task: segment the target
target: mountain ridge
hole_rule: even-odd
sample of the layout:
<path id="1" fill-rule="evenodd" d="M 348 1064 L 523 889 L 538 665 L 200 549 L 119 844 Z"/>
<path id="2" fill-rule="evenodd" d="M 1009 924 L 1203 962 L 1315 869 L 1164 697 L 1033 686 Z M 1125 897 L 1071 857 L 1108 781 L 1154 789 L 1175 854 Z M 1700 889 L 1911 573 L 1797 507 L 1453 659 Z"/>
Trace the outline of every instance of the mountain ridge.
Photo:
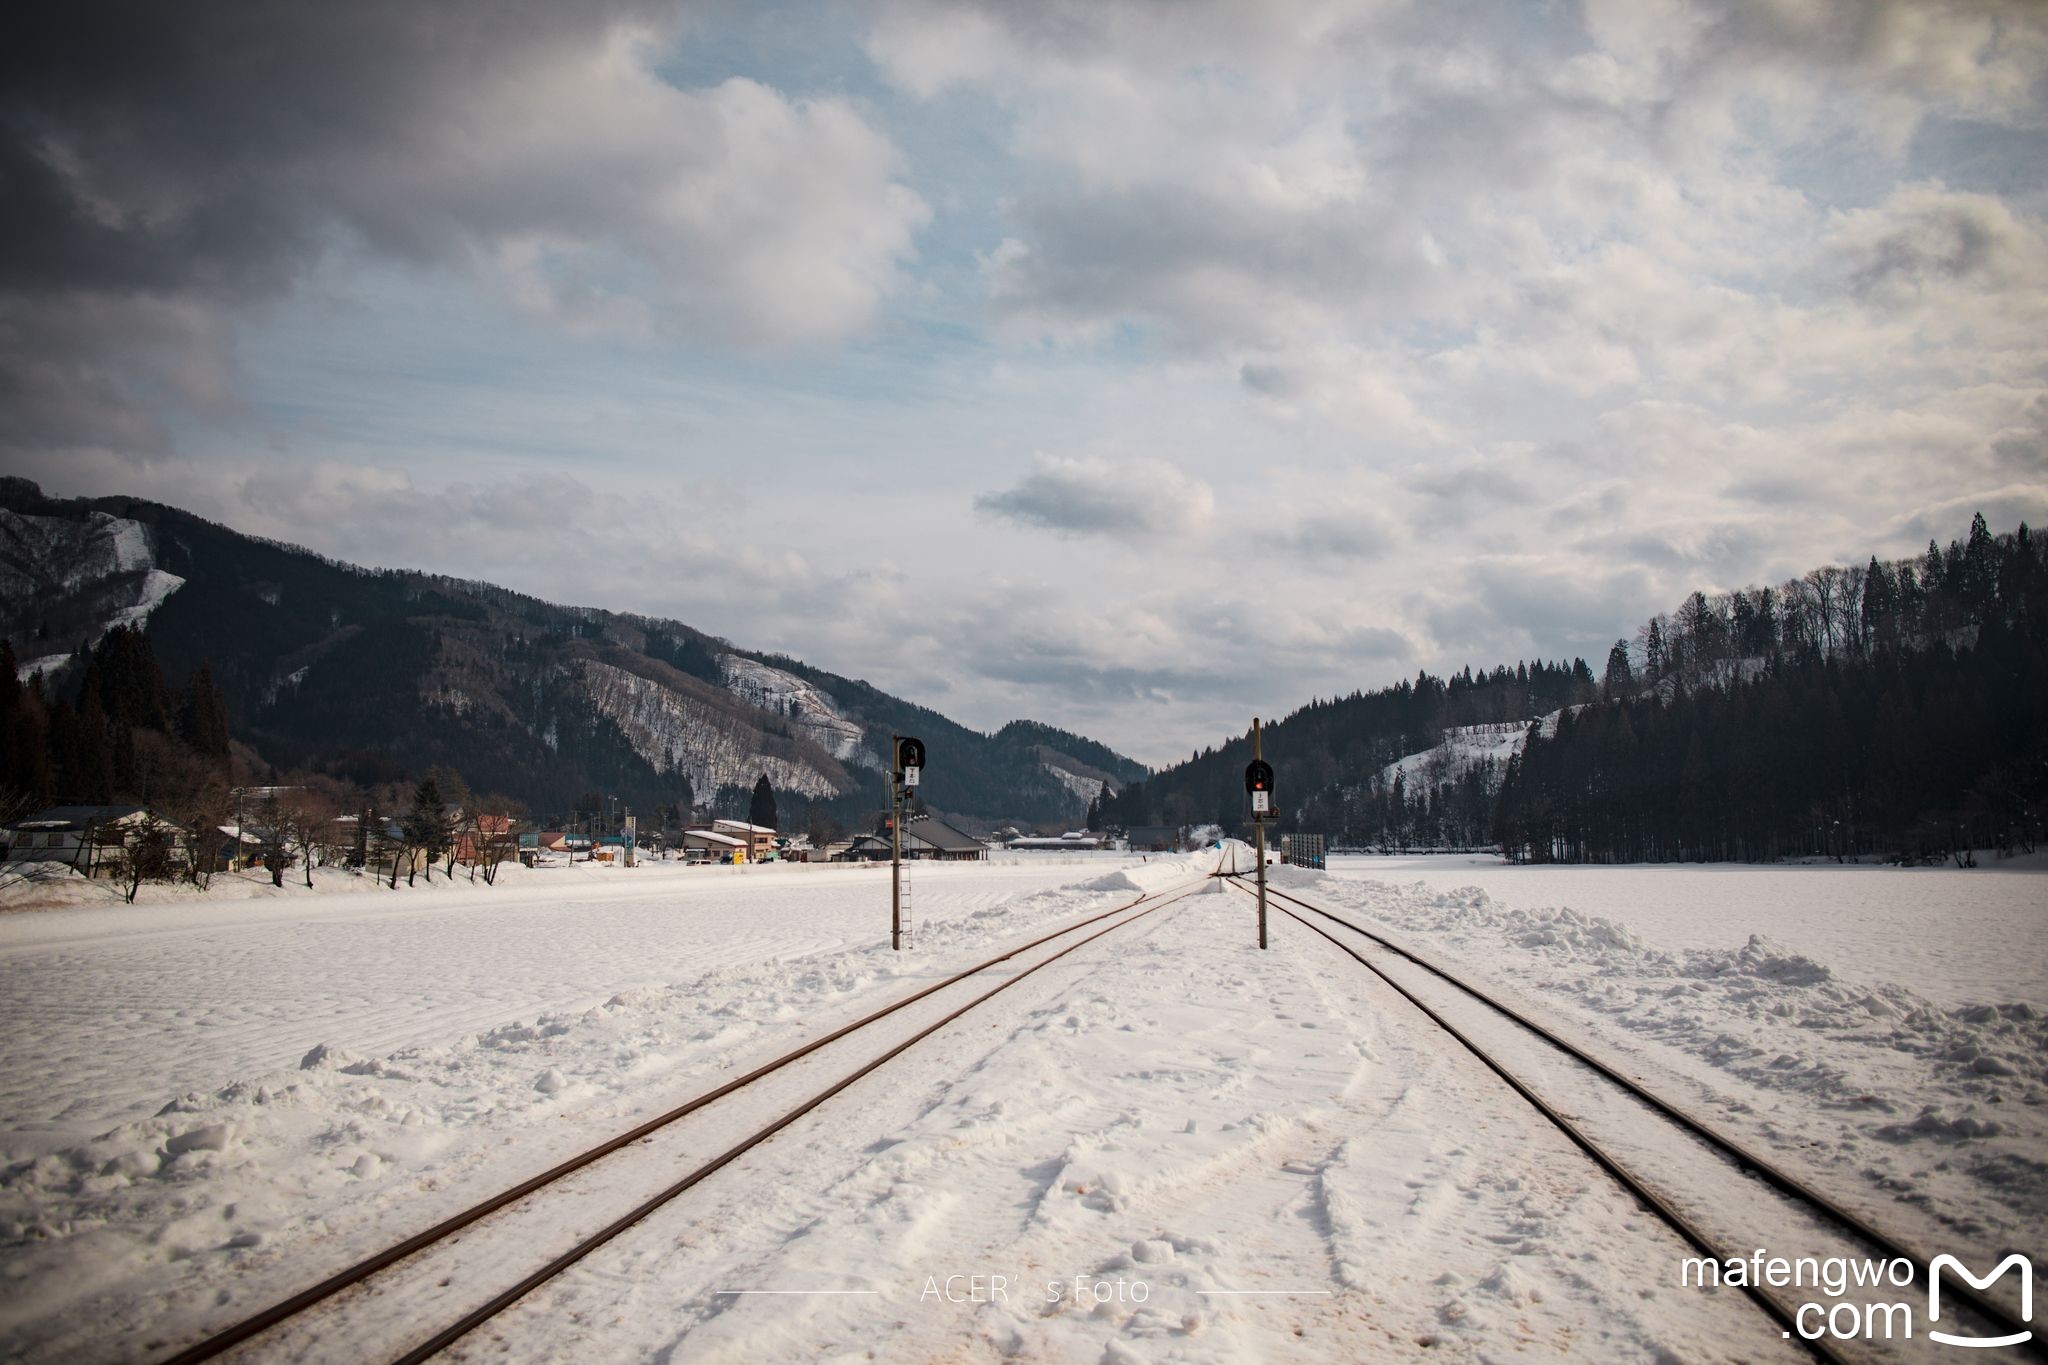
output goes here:
<path id="1" fill-rule="evenodd" d="M 1098 742 L 1029 720 L 986 734 L 866 683 L 786 656 L 747 649 L 675 619 L 553 602 L 495 584 L 416 570 L 363 567 L 223 525 L 167 504 L 121 495 L 56 500 L 25 479 L 0 479 L 0 634 L 16 642 L 18 656 L 50 673 L 116 623 L 144 621 L 167 677 L 208 665 L 226 701 L 234 733 L 279 769 L 306 768 L 373 783 L 442 764 L 542 810 L 566 810 L 593 793 L 648 807 L 690 797 L 723 813 L 766 771 L 794 824 L 814 812 L 860 824 L 885 803 L 890 732 L 917 731 L 933 755 L 921 798 L 944 813 L 983 823 L 1071 824 L 1084 810 L 1074 773 L 1140 781 L 1148 770 Z M 96 572 L 73 572 L 93 536 L 120 546 Z"/>

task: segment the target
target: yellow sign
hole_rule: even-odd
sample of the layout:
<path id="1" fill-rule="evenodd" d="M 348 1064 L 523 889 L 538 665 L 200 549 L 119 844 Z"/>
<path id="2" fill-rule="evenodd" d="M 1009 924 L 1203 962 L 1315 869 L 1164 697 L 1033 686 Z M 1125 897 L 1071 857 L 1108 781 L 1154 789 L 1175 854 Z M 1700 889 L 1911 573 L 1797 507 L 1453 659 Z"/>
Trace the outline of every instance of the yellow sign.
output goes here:
<path id="1" fill-rule="evenodd" d="M 732 854 L 732 861 L 733 865 L 738 866 L 743 865 L 745 861 L 745 855 L 743 850 L 735 849 Z"/>

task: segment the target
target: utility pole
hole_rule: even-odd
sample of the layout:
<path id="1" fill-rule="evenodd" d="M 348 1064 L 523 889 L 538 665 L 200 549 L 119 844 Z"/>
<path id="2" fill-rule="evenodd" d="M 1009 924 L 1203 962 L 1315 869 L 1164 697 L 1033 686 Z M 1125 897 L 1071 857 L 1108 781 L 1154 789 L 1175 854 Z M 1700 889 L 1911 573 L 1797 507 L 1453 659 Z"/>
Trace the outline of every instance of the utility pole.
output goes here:
<path id="1" fill-rule="evenodd" d="M 1263 829 L 1265 812 L 1260 809 L 1260 796 L 1264 794 L 1255 791 L 1253 813 L 1255 836 L 1259 947 L 1264 951 L 1268 946 L 1265 844 Z M 1252 728 L 1252 748 L 1254 766 L 1263 764 L 1261 748 L 1261 726 L 1259 718 L 1255 717 Z"/>
<path id="2" fill-rule="evenodd" d="M 902 826 L 905 787 L 918 785 L 925 760 L 925 750 L 921 740 L 910 736 L 892 735 L 891 802 L 890 823 L 892 871 L 892 918 L 891 945 L 894 952 L 902 949 Z"/>
<path id="3" fill-rule="evenodd" d="M 891 943 L 892 951 L 901 951 L 901 816 L 903 789 L 903 772 L 901 764 L 901 737 L 892 734 L 891 805 L 890 821 L 892 874 L 892 916 Z"/>

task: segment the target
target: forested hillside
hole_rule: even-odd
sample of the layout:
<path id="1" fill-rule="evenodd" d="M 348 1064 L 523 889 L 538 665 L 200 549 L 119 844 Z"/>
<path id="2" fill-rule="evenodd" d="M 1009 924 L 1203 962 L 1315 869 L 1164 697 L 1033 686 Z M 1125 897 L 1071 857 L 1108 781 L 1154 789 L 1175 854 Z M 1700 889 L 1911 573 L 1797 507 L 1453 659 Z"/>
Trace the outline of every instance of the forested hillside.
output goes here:
<path id="1" fill-rule="evenodd" d="M 1971 849 L 2033 850 L 2048 812 L 2048 574 L 2029 529 L 1994 537 L 1979 515 L 1965 540 L 1909 561 L 1816 571 L 1790 592 L 1759 588 L 1712 599 L 1696 593 L 1673 619 L 1657 618 L 1641 632 L 1641 673 L 1623 641 L 1610 654 L 1603 702 L 1561 716 L 1552 736 L 1534 735 L 1508 766 L 1498 804 L 1498 839 L 1512 858 L 1567 861 L 1770 860 L 1806 854 L 1968 858 Z"/>
<path id="2" fill-rule="evenodd" d="M 53 500 L 23 479 L 0 480 L 0 636 L 40 670 L 56 717 L 84 713 L 78 691 L 88 655 L 121 624 L 141 624 L 160 672 L 177 681 L 205 674 L 248 757 L 280 773 L 310 772 L 370 790 L 441 769 L 459 773 L 473 790 L 504 793 L 537 815 L 599 805 L 744 815 L 758 778 L 768 776 L 790 828 L 807 828 L 812 817 L 861 826 L 885 803 L 889 737 L 896 730 L 920 734 L 932 754 L 923 798 L 939 810 L 970 819 L 1063 825 L 1079 821 L 1093 782 L 1079 790 L 1076 775 L 1127 783 L 1146 769 L 1092 741 L 1024 721 L 989 736 L 858 682 L 795 661 L 754 653 L 675 621 L 550 603 L 491 585 L 408 571 L 364 569 L 233 531 L 170 507 L 134 499 Z M 60 763 L 28 783 L 55 799 L 92 799 L 109 789 L 79 766 Z M 110 790 L 132 800 L 137 785 L 122 779 Z"/>
<path id="3" fill-rule="evenodd" d="M 1411 786 L 1400 778 L 1381 781 L 1382 771 L 1404 757 L 1430 749 L 1456 727 L 1525 721 L 1598 696 L 1598 686 L 1584 660 L 1525 663 L 1475 673 L 1470 667 L 1443 679 L 1427 672 L 1384 689 L 1313 702 L 1264 729 L 1263 752 L 1279 773 L 1280 828 L 1325 832 L 1344 842 L 1467 846 L 1491 840 L 1498 776 L 1483 768 L 1443 788 Z M 1248 827 L 1241 771 L 1251 755 L 1249 736 L 1238 736 L 1161 772 L 1146 784 L 1154 817 L 1168 823 L 1216 823 L 1233 830 Z"/>
<path id="4" fill-rule="evenodd" d="M 1383 847 L 1474 847 L 1498 842 L 1513 858 L 1612 861 L 1711 859 L 1771 860 L 1797 855 L 1967 857 L 1967 848 L 2031 849 L 2040 837 L 2048 791 L 2048 567 L 2029 528 L 1994 536 L 1980 515 L 1965 537 L 1908 560 L 1825 567 L 1780 585 L 1693 596 L 1612 646 L 1598 677 L 1582 659 L 1432 677 L 1308 705 L 1265 729 L 1265 752 L 1279 770 L 1280 828 L 1324 832 L 1345 843 Z M 1161 772 L 1148 785 L 1160 819 L 1245 826 L 1241 773 L 1250 742 L 1241 736 Z"/>

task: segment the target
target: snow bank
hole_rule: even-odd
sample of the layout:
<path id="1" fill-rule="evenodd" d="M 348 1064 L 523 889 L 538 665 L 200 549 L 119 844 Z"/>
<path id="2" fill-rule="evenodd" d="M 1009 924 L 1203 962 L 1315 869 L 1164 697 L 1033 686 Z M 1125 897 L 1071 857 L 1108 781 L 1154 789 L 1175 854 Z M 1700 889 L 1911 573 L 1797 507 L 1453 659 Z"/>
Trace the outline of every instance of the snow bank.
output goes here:
<path id="1" fill-rule="evenodd" d="M 2048 1018 L 2026 1002 L 1979 1003 L 1945 1009 L 1898 982 L 1858 979 L 1756 932 L 1730 947 L 1663 949 L 1624 923 L 1564 907 L 1519 908 L 1501 904 L 1477 888 L 1402 887 L 1332 876 L 1318 886 L 1318 899 L 1362 913 L 1397 942 L 1530 1006 L 1571 1038 L 1590 1040 L 1631 1071 L 1661 1068 L 1652 1085 L 1721 1123 L 1715 1107 L 1738 1117 L 1763 1144 L 1797 1153 L 1839 1176 L 1838 1186 L 2023 1233 L 2048 1214 Z"/>

